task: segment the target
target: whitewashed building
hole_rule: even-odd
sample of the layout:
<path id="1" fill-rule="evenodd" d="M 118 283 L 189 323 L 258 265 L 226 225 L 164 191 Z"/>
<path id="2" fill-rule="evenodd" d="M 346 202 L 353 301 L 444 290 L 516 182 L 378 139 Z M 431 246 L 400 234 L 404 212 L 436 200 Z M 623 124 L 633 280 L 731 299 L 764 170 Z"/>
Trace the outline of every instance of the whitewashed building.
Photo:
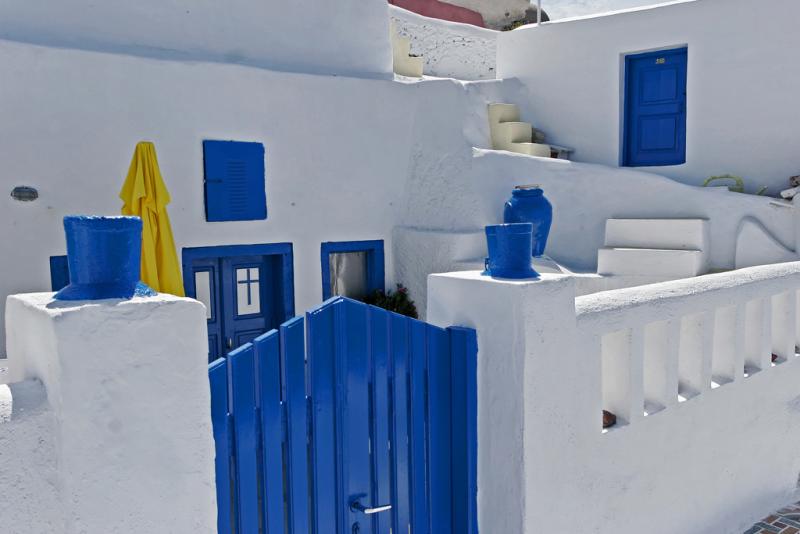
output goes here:
<path id="1" fill-rule="evenodd" d="M 5 190 L 0 215 L 0 297 L 53 290 L 65 283 L 63 221 L 65 214 L 119 214 L 119 194 L 136 142 L 154 141 L 172 203 L 168 206 L 188 295 L 205 303 L 205 318 L 189 302 L 175 322 L 186 333 L 207 330 L 211 360 L 337 295 L 354 297 L 404 284 L 426 320 L 437 325 L 474 327 L 478 336 L 477 514 L 480 532 L 561 532 L 557 518 L 572 517 L 591 532 L 733 533 L 797 497 L 798 446 L 798 266 L 800 214 L 795 203 L 779 196 L 800 169 L 795 141 L 800 133 L 800 73 L 795 69 L 800 5 L 794 0 L 763 0 L 757 9 L 743 0 L 684 0 L 647 8 L 528 26 L 504 33 L 420 17 L 379 0 L 186 2 L 37 1 L 0 3 L 0 190 Z M 542 282 L 501 282 L 478 276 L 487 254 L 484 227 L 502 222 L 502 206 L 516 184 L 540 184 L 555 209 Z M 57 352 L 59 329 L 48 330 L 52 360 L 39 359 L 19 321 L 59 321 L 43 301 L 12 297 L 0 348 L 11 357 L 0 383 L 35 378 L 60 391 L 70 374 L 36 374 L 80 346 Z M 73 408 L 50 400 L 32 426 L 14 432 L 21 441 L 43 433 L 84 432 L 58 423 Z M 18 500 L 0 499 L 0 527 L 14 513 L 12 534 L 50 532 L 63 518 L 46 515 L 29 531 Z M 40 483 L 0 494 L 36 498 L 46 486 L 48 503 L 65 499 L 42 473 Z M 0 398 L 0 482 L 20 480 L 3 442 L 3 402 Z M 708 177 L 728 174 L 744 177 L 746 194 L 702 185 Z M 169 384 L 204 392 L 205 367 L 183 384 L 179 368 L 169 369 Z M 88 473 L 92 465 L 77 449 L 36 452 L 43 458 L 76 458 Z M 206 513 L 193 528 L 175 522 L 174 532 L 212 532 L 216 515 Z M 190 404 L 184 416 L 206 429 L 205 398 Z M 209 442 L 192 434 L 189 454 L 208 460 Z M 179 483 L 213 485 L 212 468 L 183 479 Z M 612 410 L 621 424 L 603 434 L 598 414 Z M 184 514 L 203 507 L 189 498 L 179 503 Z M 204 359 L 205 344 L 185 348 Z M 395 74 L 420 67 L 422 78 Z M 152 502 L 154 518 L 170 516 Z"/>

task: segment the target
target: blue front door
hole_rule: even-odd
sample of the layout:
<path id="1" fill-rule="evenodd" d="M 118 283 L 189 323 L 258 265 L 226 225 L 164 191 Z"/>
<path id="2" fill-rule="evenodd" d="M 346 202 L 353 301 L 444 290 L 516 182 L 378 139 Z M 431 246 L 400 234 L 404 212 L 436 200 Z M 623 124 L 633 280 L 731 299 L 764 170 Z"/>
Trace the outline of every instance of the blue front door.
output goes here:
<path id="1" fill-rule="evenodd" d="M 623 150 L 623 166 L 659 166 L 683 164 L 686 160 L 686 122 L 687 48 L 626 56 L 625 91 L 625 120 Z"/>
<path id="2" fill-rule="evenodd" d="M 206 305 L 209 351 L 209 362 L 226 355 L 230 351 L 252 340 L 294 316 L 291 250 L 287 253 L 271 253 L 244 255 L 236 252 L 268 252 L 257 248 L 234 246 L 184 250 L 184 279 L 187 295 L 201 301 Z"/>

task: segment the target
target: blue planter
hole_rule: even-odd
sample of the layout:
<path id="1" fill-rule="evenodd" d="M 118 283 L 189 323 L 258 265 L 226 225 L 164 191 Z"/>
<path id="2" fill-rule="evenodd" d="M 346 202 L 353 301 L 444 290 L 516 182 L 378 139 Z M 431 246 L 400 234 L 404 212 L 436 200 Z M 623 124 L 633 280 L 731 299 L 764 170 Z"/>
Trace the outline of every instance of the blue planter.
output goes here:
<path id="1" fill-rule="evenodd" d="M 57 300 L 92 300 L 118 298 L 123 299 L 130 299 L 136 292 L 140 277 L 140 268 L 142 229 L 142 220 L 137 217 L 114 217 L 68 216 L 63 219 L 66 238 L 70 284 L 55 295 Z"/>
<path id="2" fill-rule="evenodd" d="M 489 256 L 486 260 L 486 274 L 493 277 L 513 279 L 520 279 L 535 278 L 540 275 L 531 267 L 532 226 L 529 222 L 521 224 L 508 224 L 489 226 L 485 229 L 486 233 Z"/>
<path id="3" fill-rule="evenodd" d="M 518 186 L 512 193 L 511 199 L 506 202 L 504 212 L 504 223 L 531 223 L 533 227 L 532 236 L 532 256 L 537 257 L 543 255 L 545 250 L 552 222 L 552 206 L 543 194 L 543 190 L 537 186 Z"/>

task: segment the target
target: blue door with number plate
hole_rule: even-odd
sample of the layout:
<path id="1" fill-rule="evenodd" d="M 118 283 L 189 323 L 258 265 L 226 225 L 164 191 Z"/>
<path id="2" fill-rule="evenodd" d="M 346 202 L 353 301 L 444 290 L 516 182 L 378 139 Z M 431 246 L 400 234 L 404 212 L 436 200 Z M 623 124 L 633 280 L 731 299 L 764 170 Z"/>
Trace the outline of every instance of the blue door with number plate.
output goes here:
<path id="1" fill-rule="evenodd" d="M 262 334 L 276 327 L 294 315 L 293 296 L 291 245 L 287 245 L 290 249 L 277 252 L 273 249 L 261 250 L 256 246 L 209 247 L 184 250 L 184 279 L 187 296 L 198 299 L 205 304 L 208 329 L 209 361 L 225 356 L 229 351 L 251 341 Z M 236 254 L 249 251 L 251 254 Z"/>
<path id="2" fill-rule="evenodd" d="M 683 164 L 686 160 L 687 48 L 675 49 L 627 56 L 625 64 L 625 115 L 623 149 L 623 166 L 662 166 Z"/>

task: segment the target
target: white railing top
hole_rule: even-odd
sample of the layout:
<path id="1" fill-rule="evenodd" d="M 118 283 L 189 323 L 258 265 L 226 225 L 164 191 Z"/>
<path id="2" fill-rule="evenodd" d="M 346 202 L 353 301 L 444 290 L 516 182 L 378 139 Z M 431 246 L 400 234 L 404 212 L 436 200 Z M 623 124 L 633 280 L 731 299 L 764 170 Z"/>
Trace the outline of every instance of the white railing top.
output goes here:
<path id="1" fill-rule="evenodd" d="M 576 314 L 579 328 L 589 333 L 602 334 L 628 328 L 635 327 L 727 306 L 742 304 L 754 299 L 770 296 L 794 289 L 800 289 L 800 261 L 746 268 L 733 271 L 649 285 L 602 292 L 576 298 Z"/>

